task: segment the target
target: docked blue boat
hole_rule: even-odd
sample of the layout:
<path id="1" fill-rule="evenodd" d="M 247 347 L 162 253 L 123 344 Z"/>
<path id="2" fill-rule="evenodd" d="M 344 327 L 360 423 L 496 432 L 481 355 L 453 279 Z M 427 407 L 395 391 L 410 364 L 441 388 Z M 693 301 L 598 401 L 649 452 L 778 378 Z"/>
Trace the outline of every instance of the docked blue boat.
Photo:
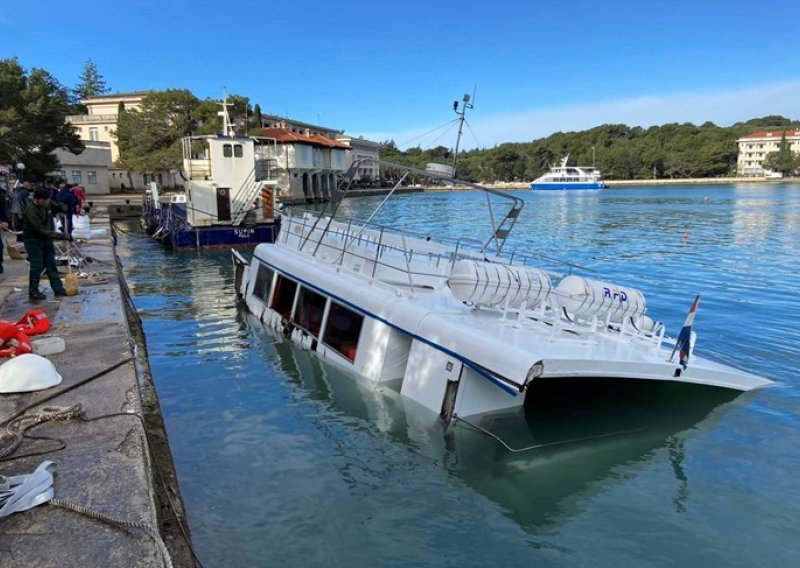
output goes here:
<path id="1" fill-rule="evenodd" d="M 183 139 L 183 166 L 184 190 L 162 196 L 154 183 L 144 194 L 142 224 L 147 233 L 176 250 L 245 247 L 275 241 L 280 223 L 276 206 L 276 145 L 273 139 L 235 135 L 225 112 L 223 135 L 188 136 Z"/>
<path id="2" fill-rule="evenodd" d="M 551 167 L 550 171 L 535 180 L 531 184 L 531 190 L 601 190 L 606 186 L 601 178 L 601 172 L 593 167 L 573 166 L 567 166 L 568 155 L 562 159 L 560 166 Z"/>

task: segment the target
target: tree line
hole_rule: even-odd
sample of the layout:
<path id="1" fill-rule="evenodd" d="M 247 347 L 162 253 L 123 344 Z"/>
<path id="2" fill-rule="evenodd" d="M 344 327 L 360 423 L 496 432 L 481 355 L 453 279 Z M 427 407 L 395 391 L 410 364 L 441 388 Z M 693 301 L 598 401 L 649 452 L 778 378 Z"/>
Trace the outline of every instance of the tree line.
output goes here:
<path id="1" fill-rule="evenodd" d="M 735 175 L 738 150 L 736 139 L 759 130 L 787 130 L 800 128 L 800 122 L 781 116 L 771 115 L 724 127 L 707 122 L 699 126 L 689 123 L 674 123 L 646 128 L 607 123 L 581 132 L 559 132 L 531 142 L 501 144 L 494 147 L 460 152 L 457 161 L 457 177 L 470 181 L 482 182 L 529 181 L 541 175 L 569 153 L 571 165 L 597 166 L 607 179 L 699 178 Z M 0 60 L 0 164 L 26 163 L 26 174 L 37 180 L 60 168 L 52 151 L 60 147 L 79 154 L 84 147 L 65 117 L 71 114 L 85 114 L 84 99 L 107 93 L 109 88 L 93 61 L 87 61 L 75 87 L 71 89 L 62 85 L 45 70 L 36 68 L 26 71 L 15 58 Z M 222 131 L 218 100 L 198 98 L 186 88 L 152 92 L 145 96 L 140 110 L 128 110 L 121 106 L 116 133 L 121 155 L 116 167 L 142 173 L 178 169 L 181 165 L 181 138 L 189 134 L 210 134 Z M 392 140 L 382 142 L 381 155 L 383 159 L 423 169 L 428 162 L 453 163 L 452 150 L 446 147 L 398 149 Z M 229 95 L 231 118 L 240 133 L 251 132 L 261 127 L 261 108 L 243 95 Z M 792 153 L 784 137 L 780 150 L 768 156 L 765 166 L 786 174 L 800 169 L 800 155 Z M 383 176 L 391 180 L 395 173 L 385 169 Z"/>
<path id="2" fill-rule="evenodd" d="M 568 154 L 570 165 L 595 166 L 602 171 L 605 179 L 707 178 L 735 175 L 738 151 L 737 139 L 756 131 L 767 130 L 788 130 L 800 128 L 800 122 L 774 114 L 723 127 L 707 122 L 699 126 L 689 123 L 674 123 L 646 128 L 615 124 L 607 124 L 579 132 L 557 132 L 545 138 L 523 143 L 504 143 L 489 149 L 478 149 L 458 153 L 457 176 L 468 181 L 529 181 L 541 176 Z M 423 169 L 428 162 L 453 163 L 453 157 L 449 148 L 442 146 L 424 150 L 418 147 L 400 151 L 392 140 L 384 141 L 380 156 L 384 159 Z M 766 167 L 786 174 L 800 168 L 800 155 L 791 152 L 784 139 L 780 151 L 768 157 Z"/>

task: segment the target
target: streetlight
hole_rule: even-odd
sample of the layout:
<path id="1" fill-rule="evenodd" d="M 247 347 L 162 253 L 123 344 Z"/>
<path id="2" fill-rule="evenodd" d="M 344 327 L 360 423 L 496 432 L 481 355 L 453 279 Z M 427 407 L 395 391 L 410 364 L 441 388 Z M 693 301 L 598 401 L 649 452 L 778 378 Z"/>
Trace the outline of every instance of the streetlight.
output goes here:
<path id="1" fill-rule="evenodd" d="M 16 164 L 15 169 L 19 172 L 18 177 L 20 181 L 23 181 L 23 175 L 25 168 L 26 167 L 24 163 L 20 162 Z"/>

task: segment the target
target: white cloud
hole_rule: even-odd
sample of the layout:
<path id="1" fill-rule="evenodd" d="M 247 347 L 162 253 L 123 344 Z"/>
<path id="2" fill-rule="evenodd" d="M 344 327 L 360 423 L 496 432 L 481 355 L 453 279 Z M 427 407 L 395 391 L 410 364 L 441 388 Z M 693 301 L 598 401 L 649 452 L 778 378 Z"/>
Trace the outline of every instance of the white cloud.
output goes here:
<path id="1" fill-rule="evenodd" d="M 472 120 L 468 119 L 475 137 L 466 128 L 461 147 L 468 149 L 478 146 L 490 147 L 503 142 L 522 142 L 544 137 L 558 131 L 576 131 L 588 129 L 602 124 L 617 123 L 645 127 L 675 122 L 701 124 L 708 121 L 724 126 L 757 117 L 774 114 L 800 119 L 800 82 L 783 82 L 724 92 L 702 92 L 663 96 L 651 96 L 541 109 L 512 114 L 478 115 Z M 417 137 L 433 128 L 428 126 L 400 131 L 365 133 L 365 138 L 379 141 L 392 139 L 399 144 L 414 139 L 413 146 L 427 147 L 432 141 Z M 454 133 L 452 141 L 438 140 L 436 144 L 454 145 Z"/>

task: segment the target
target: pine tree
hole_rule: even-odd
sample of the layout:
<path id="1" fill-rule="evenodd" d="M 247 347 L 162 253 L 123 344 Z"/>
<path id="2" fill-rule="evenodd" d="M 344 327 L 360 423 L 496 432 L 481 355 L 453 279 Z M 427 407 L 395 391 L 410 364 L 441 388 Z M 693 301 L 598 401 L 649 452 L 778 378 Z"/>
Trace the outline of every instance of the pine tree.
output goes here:
<path id="1" fill-rule="evenodd" d="M 75 95 L 81 101 L 91 97 L 104 94 L 110 92 L 104 79 L 91 59 L 88 59 L 81 74 L 78 79 L 79 81 L 74 90 Z"/>
<path id="2" fill-rule="evenodd" d="M 800 167 L 800 157 L 792 152 L 790 145 L 786 138 L 786 131 L 784 131 L 781 140 L 778 151 L 771 152 L 766 157 L 763 164 L 764 169 L 780 173 L 784 175 L 791 175 L 792 172 Z"/>
<path id="3" fill-rule="evenodd" d="M 58 169 L 58 160 L 52 152 L 58 148 L 65 148 L 76 154 L 83 152 L 83 146 L 72 126 L 65 120 L 70 108 L 67 90 L 51 75 L 42 69 L 33 68 L 27 73 L 16 58 L 0 60 L 0 163 L 24 163 L 26 178 L 33 180 L 42 179 L 49 172 Z"/>
<path id="4" fill-rule="evenodd" d="M 262 129 L 262 114 L 261 109 L 259 104 L 255 104 L 254 106 L 252 118 L 252 128 L 258 129 Z"/>

